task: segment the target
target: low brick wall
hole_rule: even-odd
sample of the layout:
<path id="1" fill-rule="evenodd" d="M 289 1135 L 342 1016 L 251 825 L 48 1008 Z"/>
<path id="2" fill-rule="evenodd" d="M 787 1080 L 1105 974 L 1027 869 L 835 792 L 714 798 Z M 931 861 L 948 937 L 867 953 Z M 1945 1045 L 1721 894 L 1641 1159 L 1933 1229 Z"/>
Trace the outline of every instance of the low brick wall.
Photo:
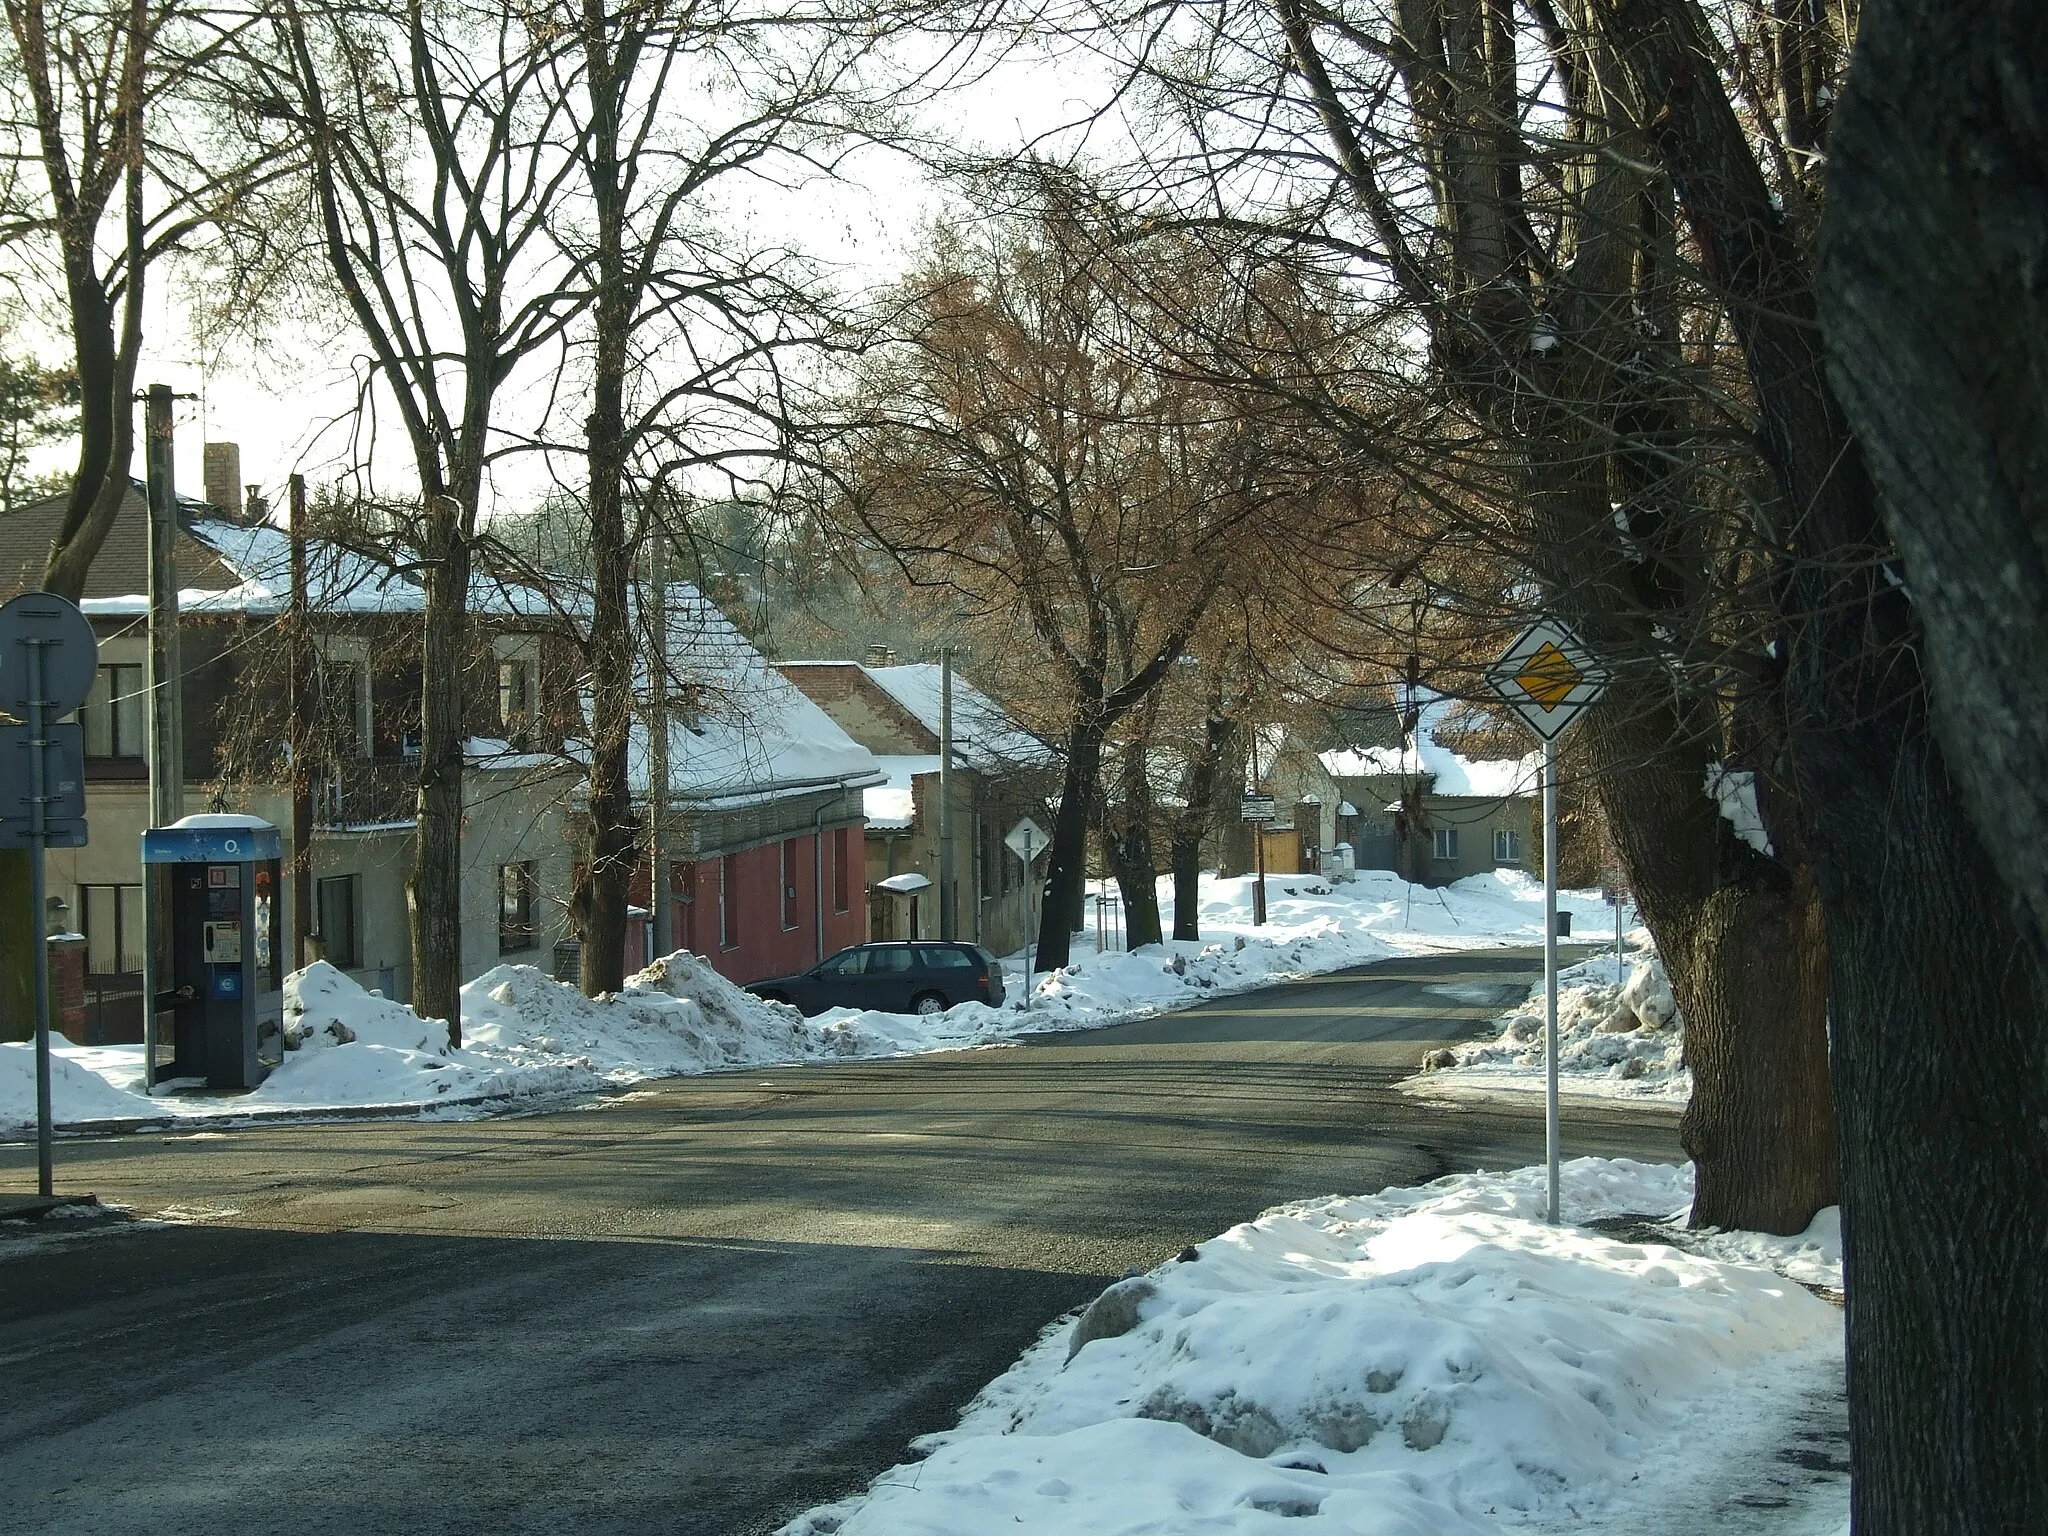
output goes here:
<path id="1" fill-rule="evenodd" d="M 48 968 L 51 1027 L 75 1044 L 85 1044 L 85 1018 L 87 943 L 82 935 L 60 935 L 48 939 Z"/>

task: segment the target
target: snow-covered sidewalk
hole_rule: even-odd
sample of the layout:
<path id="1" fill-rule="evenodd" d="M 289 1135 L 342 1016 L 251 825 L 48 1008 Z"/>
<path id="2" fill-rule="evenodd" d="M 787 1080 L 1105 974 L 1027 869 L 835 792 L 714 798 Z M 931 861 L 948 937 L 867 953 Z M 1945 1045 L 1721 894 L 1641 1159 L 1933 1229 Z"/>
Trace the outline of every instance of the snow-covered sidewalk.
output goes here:
<path id="1" fill-rule="evenodd" d="M 1073 1321 L 1062 1320 L 970 1404 L 957 1428 L 916 1442 L 923 1459 L 883 1473 L 862 1496 L 799 1517 L 783 1536 L 972 1536 L 1000 1530 L 1066 1536 L 1288 1531 L 1353 1536 L 1468 1536 L 1505 1530 L 1827 1533 L 1846 1531 L 1846 1480 L 1832 1468 L 1842 1369 L 1842 1313 L 1806 1286 L 1840 1290 L 1839 1227 L 1831 1210 L 1801 1239 L 1694 1233 L 1634 1221 L 1607 1232 L 1585 1226 L 1603 1218 L 1682 1218 L 1691 1194 L 1689 1169 L 1585 1158 L 1565 1165 L 1565 1227 L 1543 1224 L 1543 1170 L 1449 1176 L 1425 1187 L 1283 1205 L 1107 1292 Z"/>
<path id="2" fill-rule="evenodd" d="M 1040 978 L 1026 1004 L 1020 954 L 1006 963 L 1010 997 L 1001 1009 L 966 1002 L 934 1018 L 839 1009 L 806 1021 L 787 1007 L 755 1000 L 688 952 L 666 958 L 610 999 L 592 1000 L 527 966 L 498 967 L 463 988 L 463 1048 L 450 1052 L 444 1026 L 361 989 L 328 966 L 315 966 L 288 981 L 286 1025 L 297 1046 L 263 1085 L 247 1094 L 143 1094 L 140 1046 L 57 1047 L 52 1056 L 57 1124 L 71 1131 L 133 1123 L 233 1121 L 328 1112 L 476 1115 L 514 1103 L 600 1093 L 646 1079 L 763 1066 L 990 1046 L 1027 1034 L 1087 1028 L 1186 1008 L 1211 998 L 1395 955 L 1540 942 L 1543 916 L 1540 883 L 1511 871 L 1471 878 L 1443 890 L 1408 886 L 1386 872 L 1362 872 L 1354 882 L 1332 885 L 1313 875 L 1270 875 L 1267 924 L 1251 923 L 1251 880 L 1204 878 L 1200 940 L 1097 953 L 1093 927 L 1077 938 L 1070 965 Z M 34 1121 L 33 1052 L 26 1045 L 0 1045 L 0 1138 L 31 1135 Z M 1593 892 L 1571 892 L 1561 902 L 1587 929 L 1607 911 Z M 1171 881 L 1161 881 L 1167 925 L 1172 922 Z"/>

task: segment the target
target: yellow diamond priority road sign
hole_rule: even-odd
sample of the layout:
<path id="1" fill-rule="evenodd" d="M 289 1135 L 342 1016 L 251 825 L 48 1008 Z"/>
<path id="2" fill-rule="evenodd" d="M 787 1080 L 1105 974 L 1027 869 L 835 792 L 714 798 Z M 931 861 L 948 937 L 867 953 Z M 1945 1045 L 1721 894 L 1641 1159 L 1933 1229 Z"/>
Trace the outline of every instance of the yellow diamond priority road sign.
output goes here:
<path id="1" fill-rule="evenodd" d="M 1607 669 L 1600 665 L 1568 626 L 1548 616 L 1530 625 L 1486 673 L 1488 684 L 1545 740 L 1555 740 L 1583 709 L 1601 696 L 1611 678 Z"/>

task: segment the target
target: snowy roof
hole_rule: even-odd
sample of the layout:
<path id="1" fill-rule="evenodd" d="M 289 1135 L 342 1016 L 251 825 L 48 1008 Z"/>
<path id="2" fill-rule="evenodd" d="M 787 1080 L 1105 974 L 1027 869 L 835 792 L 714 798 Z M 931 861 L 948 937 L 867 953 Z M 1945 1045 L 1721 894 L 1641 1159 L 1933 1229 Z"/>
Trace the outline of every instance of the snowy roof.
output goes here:
<path id="1" fill-rule="evenodd" d="M 914 826 L 914 805 L 913 782 L 918 775 L 939 773 L 941 760 L 938 754 L 919 755 L 877 755 L 875 760 L 887 778 L 887 783 L 864 790 L 864 812 L 868 827 L 887 830 L 905 830 Z"/>
<path id="2" fill-rule="evenodd" d="M 1431 774 L 1431 793 L 1442 796 L 1500 799 L 1531 796 L 1537 792 L 1541 752 L 1513 760 L 1470 760 L 1437 743 L 1434 735 L 1458 701 L 1431 694 L 1421 702 L 1418 726 L 1410 743 L 1404 747 L 1329 751 L 1317 755 L 1322 766 L 1334 779 Z"/>
<path id="3" fill-rule="evenodd" d="M 1007 768 L 1048 766 L 1056 757 L 1043 742 L 1014 723 L 995 702 L 955 672 L 952 681 L 953 734 L 957 761 L 982 772 Z M 939 663 L 912 663 L 883 667 L 862 667 L 870 678 L 936 737 L 941 733 L 943 672 Z"/>
<path id="4" fill-rule="evenodd" d="M 828 715 L 771 666 L 719 610 L 692 585 L 679 582 L 668 589 L 666 616 L 671 675 L 698 688 L 694 719 L 674 718 L 669 733 L 669 784 L 673 801 L 735 805 L 830 787 L 856 788 L 884 782 L 876 757 L 853 741 Z M 646 726 L 636 721 L 629 761 L 630 782 L 635 793 L 646 794 L 651 779 Z"/>
<path id="5" fill-rule="evenodd" d="M 268 522 L 250 527 L 224 521 L 197 519 L 185 525 L 185 532 L 212 550 L 242 580 L 225 589 L 186 589 L 179 593 L 179 608 L 187 612 L 277 614 L 288 608 L 290 597 L 290 540 L 286 530 Z M 374 559 L 322 539 L 307 539 L 308 606 L 323 613 L 418 613 L 424 608 L 424 593 L 415 583 Z M 142 616 L 149 610 L 146 593 L 84 599 L 79 605 L 87 615 Z"/>

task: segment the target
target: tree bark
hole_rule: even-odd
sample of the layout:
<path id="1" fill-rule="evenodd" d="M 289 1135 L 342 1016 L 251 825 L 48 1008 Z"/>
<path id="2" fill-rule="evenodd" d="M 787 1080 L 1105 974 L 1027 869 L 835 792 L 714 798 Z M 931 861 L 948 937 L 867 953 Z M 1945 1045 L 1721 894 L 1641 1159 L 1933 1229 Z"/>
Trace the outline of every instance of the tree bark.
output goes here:
<path id="1" fill-rule="evenodd" d="M 421 731 L 413 867 L 406 887 L 413 963 L 412 1006 L 421 1016 L 446 1020 L 452 1047 L 461 1043 L 462 924 L 461 906 L 464 745 L 466 725 L 469 626 L 467 605 L 471 558 L 461 507 L 453 496 L 429 496 L 423 522 L 425 612 L 423 625 Z"/>
<path id="2" fill-rule="evenodd" d="M 1834 383 L 1866 449 L 1924 634 L 1933 719 L 1964 800 L 2003 881 L 2025 905 L 2038 958 L 2048 933 L 2048 690 L 2048 298 L 2036 276 L 2048 262 L 2048 126 L 2040 94 L 2048 85 L 2048 39 L 2037 4 L 1995 0 L 1962 21 L 1954 7 L 1915 0 L 1870 0 L 1831 137 L 1822 304 Z"/>
<path id="3" fill-rule="evenodd" d="M 1204 751 L 1191 765 L 1184 782 L 1183 807 L 1174 822 L 1171 846 L 1171 862 L 1174 887 L 1174 940 L 1199 940 L 1200 879 L 1203 847 L 1210 825 L 1221 809 L 1217 803 L 1224 762 L 1233 756 L 1238 733 L 1235 722 L 1212 708 L 1204 723 Z"/>
<path id="4" fill-rule="evenodd" d="M 1126 923 L 1126 947 L 1132 949 L 1160 943 L 1163 935 L 1158 899 L 1157 870 L 1150 831 L 1154 808 L 1146 762 L 1148 742 L 1142 737 L 1121 747 L 1116 795 L 1106 800 L 1103 837 L 1105 859 L 1122 892 Z"/>
<path id="5" fill-rule="evenodd" d="M 639 823 L 634 813 L 628 765 L 634 698 L 634 654 L 629 608 L 633 555 L 623 508 L 626 448 L 623 405 L 627 344 L 635 313 L 623 247 L 626 200 L 619 149 L 619 60 L 602 0 L 584 0 L 583 41 L 591 117 L 585 170 L 596 212 L 593 396 L 586 429 L 589 531 L 593 606 L 587 648 L 592 705 L 587 831 L 582 868 L 572 899 L 572 915 L 582 946 L 581 987 L 590 996 L 622 987 L 630 885 L 639 856 Z M 667 659 L 657 654 L 649 664 L 664 667 Z"/>
<path id="6" fill-rule="evenodd" d="M 1674 0 L 1628 0 L 1602 13 L 1659 111 L 1659 144 L 1710 272 L 1726 293 L 1759 409 L 1760 439 L 1797 522 L 1798 557 L 1783 585 L 1793 638 L 1787 682 L 1806 831 L 1828 925 L 1837 1097 L 1843 1147 L 1853 1518 L 1859 1536 L 2035 1531 L 2048 1526 L 2048 1333 L 2039 1324 L 2048 1295 L 2048 1165 L 2041 1128 L 2048 1123 L 2048 980 L 1987 850 L 2008 828 L 1977 835 L 1934 735 L 1915 612 L 1882 571 L 1892 557 L 1863 457 L 1824 373 L 1811 272 L 1774 209 L 1724 96 L 1701 86 L 1707 48 Z"/>
<path id="7" fill-rule="evenodd" d="M 1085 715 L 1075 720 L 1069 729 L 1061 797 L 1050 836 L 1034 965 L 1039 970 L 1057 970 L 1069 963 L 1071 933 L 1080 923 L 1084 893 L 1089 808 L 1098 782 L 1104 726 Z"/>

